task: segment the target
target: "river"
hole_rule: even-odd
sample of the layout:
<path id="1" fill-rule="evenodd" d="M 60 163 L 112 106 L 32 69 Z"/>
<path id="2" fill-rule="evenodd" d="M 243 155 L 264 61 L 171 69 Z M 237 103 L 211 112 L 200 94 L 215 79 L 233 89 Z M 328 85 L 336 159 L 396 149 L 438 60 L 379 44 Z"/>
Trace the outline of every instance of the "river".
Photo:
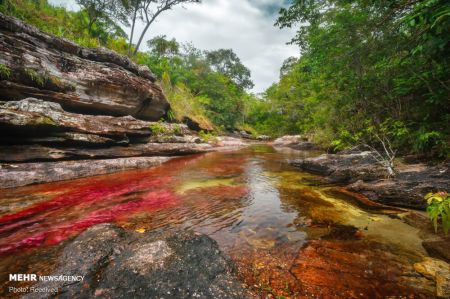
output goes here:
<path id="1" fill-rule="evenodd" d="M 376 208 L 355 203 L 354 198 L 339 191 L 339 187 L 328 184 L 320 177 L 300 171 L 288 165 L 285 160 L 298 157 L 313 156 L 318 152 L 302 152 L 290 150 L 277 150 L 267 145 L 256 145 L 249 148 L 176 158 L 159 167 L 68 181 L 3 190 L 0 196 L 0 274 L 2 278 L 2 296 L 13 296 L 6 291 L 8 273 L 25 273 L 50 274 L 63 247 L 74 237 L 91 226 L 99 223 L 112 222 L 126 229 L 142 232 L 157 230 L 192 230 L 206 234 L 217 241 L 221 250 L 235 262 L 239 277 L 257 297 L 275 296 L 317 298 L 322 297 L 371 298 L 389 296 L 410 296 L 414 294 L 416 298 L 433 297 L 433 284 L 415 274 L 412 264 L 422 260 L 426 253 L 421 245 L 422 240 L 418 230 L 402 221 L 401 216 L 405 211 L 387 208 Z"/>

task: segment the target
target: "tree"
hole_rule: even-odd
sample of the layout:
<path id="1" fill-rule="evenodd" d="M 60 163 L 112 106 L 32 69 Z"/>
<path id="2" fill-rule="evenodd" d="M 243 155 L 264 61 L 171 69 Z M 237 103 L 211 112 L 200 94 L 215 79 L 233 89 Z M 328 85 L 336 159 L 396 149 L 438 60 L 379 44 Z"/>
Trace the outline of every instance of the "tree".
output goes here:
<path id="1" fill-rule="evenodd" d="M 129 55 L 136 55 L 139 49 L 145 35 L 149 28 L 160 14 L 178 5 L 186 3 L 200 3 L 202 0 L 130 0 L 130 5 L 131 9 L 129 10 L 132 26 L 132 27 L 129 39 Z M 141 33 L 137 43 L 132 54 L 131 53 L 132 41 L 134 36 L 135 30 L 135 25 L 137 18 L 143 19 L 145 26 Z"/>
<path id="2" fill-rule="evenodd" d="M 180 46 L 178 42 L 173 38 L 171 40 L 167 40 L 166 35 L 161 35 L 155 37 L 147 42 L 147 44 L 150 50 L 153 54 L 155 54 L 160 57 L 173 57 L 174 55 L 178 55 L 180 50 Z"/>
<path id="3" fill-rule="evenodd" d="M 299 60 L 297 57 L 292 57 L 292 56 L 288 58 L 284 60 L 284 61 L 281 68 L 280 69 L 280 78 L 284 77 L 285 76 L 289 73 L 292 72 L 296 65 L 298 64 Z"/>
<path id="4" fill-rule="evenodd" d="M 90 35 L 92 32 L 93 26 L 97 21 L 101 20 L 109 22 L 113 22 L 113 20 L 119 21 L 127 25 L 127 8 L 128 4 L 127 0 L 76 0 L 77 4 L 84 8 L 87 14 L 89 20 L 88 25 L 88 31 Z"/>
<path id="5" fill-rule="evenodd" d="M 208 51 L 205 52 L 207 61 L 215 71 L 219 72 L 227 76 L 235 82 L 240 88 L 245 89 L 251 89 L 254 85 L 251 79 L 251 74 L 250 70 L 243 65 L 240 60 L 238 56 L 234 53 L 232 49 L 218 49 L 220 50 Z"/>

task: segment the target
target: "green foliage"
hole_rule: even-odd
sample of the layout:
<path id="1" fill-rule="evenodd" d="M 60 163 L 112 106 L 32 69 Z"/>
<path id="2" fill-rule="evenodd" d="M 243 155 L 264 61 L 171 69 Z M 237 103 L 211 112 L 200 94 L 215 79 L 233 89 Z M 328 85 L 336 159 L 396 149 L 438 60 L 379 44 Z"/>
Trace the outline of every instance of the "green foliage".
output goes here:
<path id="1" fill-rule="evenodd" d="M 230 50 L 221 50 L 206 52 L 197 49 L 190 44 L 182 45 L 173 39 L 169 40 L 164 36 L 159 36 L 149 41 L 150 51 L 146 53 L 138 52 L 132 57 L 136 63 L 147 65 L 163 83 L 164 91 L 170 102 L 173 110 L 168 117 L 182 122 L 186 117 L 200 124 L 202 128 L 209 130 L 216 128 L 232 128 L 244 122 L 244 98 L 248 96 L 244 89 L 253 85 L 250 79 L 250 72 L 240 61 L 234 52 Z M 51 6 L 46 0 L 8 0 L 0 3 L 0 12 L 17 17 L 37 27 L 42 30 L 74 41 L 82 46 L 89 47 L 104 46 L 122 54 L 128 54 L 128 40 L 126 35 L 120 28 L 117 22 L 128 23 L 124 18 L 128 18 L 133 5 L 141 1 L 134 1 L 116 0 L 112 1 L 94 0 L 77 0 L 84 8 L 77 12 L 66 11 L 64 8 Z M 46 75 L 40 76 L 38 72 L 29 69 L 26 74 L 36 85 L 41 87 L 48 84 L 58 89 L 70 90 L 74 88 L 55 78 Z M 199 2 L 197 1 L 174 1 L 178 3 Z"/>
<path id="2" fill-rule="evenodd" d="M 316 140 L 339 149 L 346 148 L 358 140 L 373 141 L 373 129 L 393 142 L 393 146 L 405 152 L 412 152 L 444 157 L 448 156 L 450 133 L 450 107 L 449 103 L 450 63 L 450 8 L 446 0 L 433 0 L 404 2 L 390 1 L 366 1 L 320 0 L 316 1 L 293 1 L 289 7 L 281 10 L 277 24 L 281 27 L 298 27 L 298 31 L 292 42 L 300 47 L 302 53 L 300 59 L 290 58 L 282 65 L 280 81 L 268 89 L 259 103 L 252 105 L 247 119 L 252 126 L 277 135 L 311 133 Z"/>
<path id="3" fill-rule="evenodd" d="M 213 51 L 205 51 L 206 59 L 210 66 L 215 70 L 227 76 L 242 89 L 251 89 L 254 85 L 251 79 L 251 75 L 250 70 L 245 67 L 241 62 L 238 56 L 234 53 L 232 49 L 221 49 Z"/>
<path id="4" fill-rule="evenodd" d="M 173 124 L 172 127 L 172 131 L 174 135 L 179 135 L 177 136 L 183 135 L 183 132 L 181 126 L 178 124 Z"/>
<path id="5" fill-rule="evenodd" d="M 433 224 L 434 228 L 437 234 L 439 221 L 440 219 L 442 227 L 446 235 L 450 229 L 450 195 L 446 192 L 439 192 L 437 193 L 429 193 L 425 196 L 425 200 L 427 200 L 428 207 L 427 208 L 427 212 Z"/>
<path id="6" fill-rule="evenodd" d="M 153 135 L 157 136 L 166 135 L 170 133 L 170 129 L 169 131 L 163 124 L 163 122 L 161 119 L 161 121 L 153 123 L 149 126 L 153 134 Z"/>
<path id="7" fill-rule="evenodd" d="M 127 37 L 125 33 L 115 22 L 113 18 L 108 19 L 102 18 L 98 19 L 91 27 L 89 32 L 89 17 L 87 11 L 83 10 L 76 12 L 68 11 L 64 8 L 50 5 L 47 0 L 5 0 L 0 3 L 0 12 L 9 15 L 16 17 L 46 32 L 72 40 L 82 46 L 89 47 L 107 46 L 114 39 Z"/>
<path id="8" fill-rule="evenodd" d="M 168 114 L 168 118 L 171 120 L 176 120 L 180 122 L 184 121 L 186 117 L 198 123 L 203 128 L 212 130 L 214 126 L 206 115 L 207 113 L 204 107 L 209 101 L 208 98 L 200 96 L 194 96 L 190 90 L 182 83 L 178 83 L 176 86 L 172 85 L 168 73 L 164 73 L 162 79 L 161 84 L 165 94 L 171 105 L 171 109 Z"/>
<path id="9" fill-rule="evenodd" d="M 46 78 L 46 77 L 40 74 L 36 71 L 33 69 L 29 68 L 25 68 L 24 71 L 25 74 L 29 80 L 30 80 L 39 87 L 43 87 L 45 84 L 47 79 Z"/>
<path id="10" fill-rule="evenodd" d="M 3 64 L 0 64 L 0 78 L 3 79 L 9 79 L 11 75 L 11 69 L 7 66 Z"/>
<path id="11" fill-rule="evenodd" d="M 199 132 L 199 137 L 205 141 L 205 142 L 209 142 L 216 143 L 217 141 L 217 135 L 213 132 L 206 132 L 202 130 L 202 131 Z"/>

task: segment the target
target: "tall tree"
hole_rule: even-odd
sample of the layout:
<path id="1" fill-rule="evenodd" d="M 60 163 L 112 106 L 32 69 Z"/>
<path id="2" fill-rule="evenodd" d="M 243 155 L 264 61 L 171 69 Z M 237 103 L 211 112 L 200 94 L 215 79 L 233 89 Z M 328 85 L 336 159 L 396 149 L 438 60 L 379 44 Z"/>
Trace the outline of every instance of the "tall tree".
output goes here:
<path id="1" fill-rule="evenodd" d="M 254 85 L 251 79 L 251 73 L 249 69 L 244 66 L 241 62 L 240 58 L 234 53 L 232 49 L 218 49 L 220 50 L 208 51 L 205 52 L 207 61 L 211 65 L 214 70 L 223 74 L 227 76 L 240 87 L 243 89 L 251 89 Z"/>
<path id="2" fill-rule="evenodd" d="M 134 36 L 135 26 L 136 20 L 139 18 L 143 20 L 146 25 L 141 33 L 132 55 L 136 55 L 145 36 L 149 28 L 154 22 L 160 14 L 175 7 L 175 6 L 187 3 L 200 3 L 202 0 L 131 0 L 132 5 L 131 6 L 130 16 L 132 25 L 132 28 L 130 36 L 129 49 L 129 54 L 131 57 L 131 53 L 132 41 Z"/>
<path id="3" fill-rule="evenodd" d="M 91 35 L 94 24 L 98 21 L 101 20 L 109 22 L 118 21 L 123 23 L 126 25 L 128 24 L 127 19 L 128 0 L 76 0 L 77 4 L 79 4 L 86 12 L 89 20 L 88 25 L 88 31 Z"/>
<path id="4" fill-rule="evenodd" d="M 178 42 L 173 38 L 171 40 L 167 40 L 166 35 L 161 35 L 155 37 L 148 41 L 147 40 L 147 44 L 150 49 L 150 51 L 160 57 L 173 57 L 174 55 L 178 55 L 180 50 L 180 46 Z"/>

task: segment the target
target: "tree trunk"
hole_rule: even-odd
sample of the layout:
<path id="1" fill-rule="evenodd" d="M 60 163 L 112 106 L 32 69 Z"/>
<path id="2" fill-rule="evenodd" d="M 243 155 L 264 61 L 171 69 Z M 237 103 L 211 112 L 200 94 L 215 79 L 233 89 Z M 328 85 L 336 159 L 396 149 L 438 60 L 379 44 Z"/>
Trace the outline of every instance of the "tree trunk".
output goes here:
<path id="1" fill-rule="evenodd" d="M 138 7 L 138 3 L 136 3 L 136 5 L 134 9 L 134 11 L 132 23 L 131 33 L 130 33 L 128 49 L 128 56 L 131 57 L 131 52 L 132 42 L 134 34 L 135 25 L 136 21 Z"/>
<path id="2" fill-rule="evenodd" d="M 133 55 L 134 57 L 137 53 L 144 37 L 147 31 L 150 26 L 161 12 L 167 9 L 163 9 L 158 11 L 157 11 L 153 16 L 147 23 L 140 37 L 135 49 L 133 53 Z"/>

